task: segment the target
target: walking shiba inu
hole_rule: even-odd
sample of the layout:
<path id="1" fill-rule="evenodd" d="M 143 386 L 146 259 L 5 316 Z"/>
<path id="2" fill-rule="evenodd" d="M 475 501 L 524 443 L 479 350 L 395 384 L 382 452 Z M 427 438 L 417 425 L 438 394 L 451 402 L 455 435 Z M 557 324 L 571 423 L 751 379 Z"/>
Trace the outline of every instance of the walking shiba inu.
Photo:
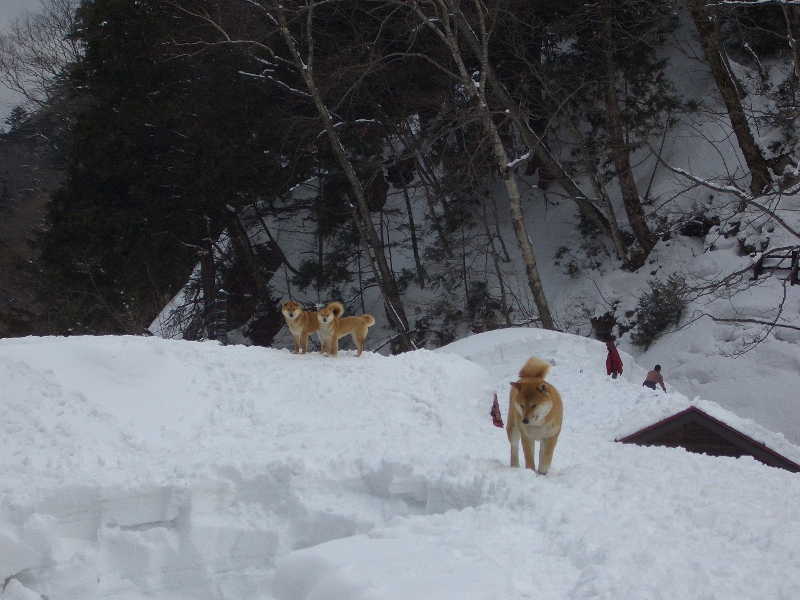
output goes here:
<path id="1" fill-rule="evenodd" d="M 511 447 L 510 467 L 519 467 L 519 444 L 521 440 L 526 468 L 535 470 L 534 453 L 534 440 L 540 441 L 539 464 L 538 473 L 545 475 L 550 467 L 554 451 L 562 425 L 563 407 L 560 394 L 552 385 L 543 381 L 551 366 L 547 362 L 532 356 L 525 364 L 519 374 L 520 380 L 511 383 L 510 400 L 508 413 L 507 434 Z"/>
<path id="2" fill-rule="evenodd" d="M 302 349 L 302 353 L 306 353 L 307 349 L 307 343 L 309 334 L 319 331 L 319 324 L 316 311 L 312 312 L 304 311 L 299 303 L 291 301 L 287 301 L 282 306 L 282 314 L 284 315 L 286 323 L 294 339 L 295 348 L 293 353 L 298 354 Z"/>
<path id="3" fill-rule="evenodd" d="M 326 307 L 317 312 L 317 316 L 319 323 L 318 335 L 323 353 L 331 354 L 335 358 L 338 354 L 338 340 L 349 333 L 357 346 L 357 356 L 361 356 L 363 349 L 363 343 L 366 337 L 368 328 L 375 324 L 375 319 L 369 314 L 358 316 L 341 317 L 344 311 L 343 305 L 338 302 L 332 302 Z"/>

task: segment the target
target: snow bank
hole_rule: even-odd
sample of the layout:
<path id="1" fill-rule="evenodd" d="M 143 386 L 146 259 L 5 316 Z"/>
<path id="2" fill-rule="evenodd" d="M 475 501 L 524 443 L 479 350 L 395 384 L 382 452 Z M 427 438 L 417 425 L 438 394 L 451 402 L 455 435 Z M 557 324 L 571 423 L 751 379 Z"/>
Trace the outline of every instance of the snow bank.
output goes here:
<path id="1" fill-rule="evenodd" d="M 436 352 L 420 351 L 392 357 L 344 352 L 338 359 L 260 348 L 129 337 L 0 339 L 0 528 L 0 578 L 6 581 L 2 599 L 185 598 L 354 599 L 703 597 L 707 598 L 800 597 L 800 509 L 793 500 L 800 492 L 800 477 L 749 459 L 712 458 L 673 449 L 627 446 L 612 441 L 638 423 L 698 401 L 717 418 L 738 419 L 715 405 L 641 387 L 642 373 L 624 353 L 625 377 L 614 381 L 604 375 L 605 346 L 579 337 L 527 329 L 492 332 L 468 338 Z M 489 408 L 496 392 L 506 413 L 508 388 L 526 358 L 534 354 L 554 362 L 549 378 L 565 397 L 565 426 L 548 476 L 508 468 L 506 432 L 492 426 Z"/>

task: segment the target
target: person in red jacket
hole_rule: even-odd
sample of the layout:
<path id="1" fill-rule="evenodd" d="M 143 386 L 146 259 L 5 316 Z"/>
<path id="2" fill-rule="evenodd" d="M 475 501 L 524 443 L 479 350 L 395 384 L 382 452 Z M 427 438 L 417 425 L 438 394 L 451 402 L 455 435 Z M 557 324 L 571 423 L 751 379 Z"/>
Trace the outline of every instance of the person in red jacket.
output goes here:
<path id="1" fill-rule="evenodd" d="M 606 363 L 607 374 L 611 376 L 614 379 L 623 372 L 623 363 L 616 347 L 614 343 L 617 337 L 612 336 L 610 340 L 606 342 L 606 345 L 608 352 Z"/>

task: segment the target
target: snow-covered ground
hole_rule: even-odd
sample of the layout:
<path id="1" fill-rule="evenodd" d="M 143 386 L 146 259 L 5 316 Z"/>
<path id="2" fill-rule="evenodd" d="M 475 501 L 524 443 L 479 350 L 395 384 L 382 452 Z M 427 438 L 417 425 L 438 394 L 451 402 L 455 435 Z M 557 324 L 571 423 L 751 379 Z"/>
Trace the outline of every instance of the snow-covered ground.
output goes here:
<path id="1" fill-rule="evenodd" d="M 609 240 L 587 239 L 579 233 L 576 203 L 554 183 L 544 193 L 533 178 L 522 177 L 525 217 L 545 293 L 558 330 L 598 338 L 590 319 L 613 317 L 618 347 L 630 355 L 625 364 L 636 362 L 648 369 L 661 363 L 667 384 L 690 398 L 700 396 L 782 435 L 800 446 L 800 286 L 787 285 L 787 271 L 766 271 L 757 282 L 750 279 L 758 251 L 799 245 L 800 233 L 800 194 L 783 192 L 758 198 L 771 215 L 751 207 L 742 211 L 740 197 L 718 190 L 736 180 L 746 191 L 748 173 L 708 66 L 694 57 L 702 56 L 690 17 L 682 15 L 684 30 L 675 38 L 681 49 L 669 46 L 662 51 L 669 62 L 666 72 L 681 96 L 707 108 L 684 115 L 665 137 L 651 140 L 653 147 L 663 146 L 660 164 L 644 146 L 633 154 L 634 176 L 652 229 L 660 238 L 643 267 L 632 272 L 623 268 Z M 277 301 L 298 300 L 307 309 L 344 297 L 350 313 L 370 312 L 376 319 L 365 348 L 387 355 L 391 350 L 388 340 L 396 334 L 386 318 L 384 302 L 375 285 L 365 285 L 363 275 L 335 290 L 297 289 L 292 272 L 283 266 L 270 281 L 270 290 Z M 638 300 L 650 291 L 650 282 L 665 282 L 678 273 L 694 291 L 677 325 L 671 326 L 646 351 L 632 344 Z M 524 265 L 516 246 L 504 181 L 496 180 L 490 190 L 497 207 L 497 230 L 509 252 L 509 262 L 499 264 L 514 324 L 523 325 L 536 316 Z M 422 290 L 413 283 L 403 288 L 403 304 L 412 328 L 439 330 L 458 338 L 469 334 L 469 323 L 462 322 L 452 333 L 437 314 L 438 305 L 449 302 L 451 316 L 467 311 L 462 289 L 448 289 L 434 282 Z M 309 215 L 301 211 L 293 217 L 259 218 L 250 232 L 254 245 L 276 240 L 288 262 L 296 267 L 319 251 L 319 237 L 305 222 Z M 416 269 L 408 241 L 405 193 L 391 186 L 385 211 L 373 215 L 382 233 L 395 274 Z M 488 243 L 478 227 L 468 232 L 479 250 L 465 259 L 470 268 L 463 280 L 486 285 L 488 294 L 499 303 L 500 289 L 484 249 Z M 169 338 L 182 336 L 179 307 L 188 299 L 182 290 L 149 327 L 154 334 Z M 754 114 L 769 113 L 771 101 L 760 92 L 756 73 L 736 64 L 737 74 L 750 92 L 747 102 Z M 416 224 L 427 223 L 430 206 L 418 176 L 408 188 Z M 703 238 L 681 235 L 681 224 L 698 217 L 720 220 Z M 316 178 L 294 189 L 289 204 L 299 205 L 318 194 Z M 606 188 L 621 226 L 627 228 L 625 212 L 616 181 Z M 776 87 L 787 74 L 787 64 L 770 60 L 766 64 Z M 762 149 L 775 142 L 776 131 L 766 127 L 755 131 Z M 421 255 L 436 241 L 433 232 L 418 226 Z M 293 348 L 292 336 L 284 327 L 273 340 L 275 348 Z M 425 262 L 430 275 L 456 267 L 441 259 Z M 742 270 L 742 280 L 708 291 L 725 276 Z M 576 182 L 592 198 L 594 194 L 589 180 L 578 172 Z M 246 343 L 243 328 L 229 333 L 231 343 Z M 792 169 L 800 173 L 800 153 L 791 154 Z M 431 350 L 439 343 L 433 334 L 425 342 Z M 671 168 L 690 174 L 695 180 L 678 175 Z M 716 188 L 696 184 L 704 180 Z M 199 268 L 192 276 L 199 281 Z M 269 237 L 262 229 L 267 222 Z"/>
<path id="2" fill-rule="evenodd" d="M 629 598 L 790 599 L 800 598 L 800 475 L 765 466 L 752 459 L 713 458 L 680 450 L 622 445 L 613 440 L 693 404 L 800 463 L 800 450 L 781 436 L 706 401 L 684 398 L 667 380 L 668 394 L 641 387 L 644 371 L 624 352 L 624 377 L 614 381 L 604 375 L 605 345 L 587 338 L 532 329 L 508 329 L 469 337 L 434 352 L 423 350 L 395 356 L 341 354 L 338 359 L 293 355 L 284 350 L 132 337 L 25 338 L 0 340 L 0 583 L 4 582 L 3 600 L 183 598 L 356 600 Z M 488 412 L 496 392 L 505 417 L 509 384 L 531 354 L 554 362 L 549 378 L 565 399 L 565 423 L 548 476 L 509 467 L 505 431 L 494 427 Z"/>

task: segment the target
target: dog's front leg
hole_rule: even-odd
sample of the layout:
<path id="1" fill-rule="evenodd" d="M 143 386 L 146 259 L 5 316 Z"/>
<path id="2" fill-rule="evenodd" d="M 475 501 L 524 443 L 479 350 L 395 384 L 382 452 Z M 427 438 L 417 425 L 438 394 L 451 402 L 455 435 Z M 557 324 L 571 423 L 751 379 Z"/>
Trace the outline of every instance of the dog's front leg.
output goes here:
<path id="1" fill-rule="evenodd" d="M 523 434 L 521 438 L 525 463 L 525 467 L 528 469 L 535 470 L 534 451 L 534 440 L 529 439 Z"/>
<path id="2" fill-rule="evenodd" d="M 558 435 L 541 440 L 540 444 L 539 467 L 539 474 L 545 475 L 549 470 L 552 460 L 555 446 L 556 446 Z"/>
<path id="3" fill-rule="evenodd" d="M 507 434 L 510 445 L 510 467 L 515 468 L 519 468 L 519 447 L 520 437 L 519 432 L 516 428 L 512 428 L 509 422 L 509 426 L 507 430 Z"/>

